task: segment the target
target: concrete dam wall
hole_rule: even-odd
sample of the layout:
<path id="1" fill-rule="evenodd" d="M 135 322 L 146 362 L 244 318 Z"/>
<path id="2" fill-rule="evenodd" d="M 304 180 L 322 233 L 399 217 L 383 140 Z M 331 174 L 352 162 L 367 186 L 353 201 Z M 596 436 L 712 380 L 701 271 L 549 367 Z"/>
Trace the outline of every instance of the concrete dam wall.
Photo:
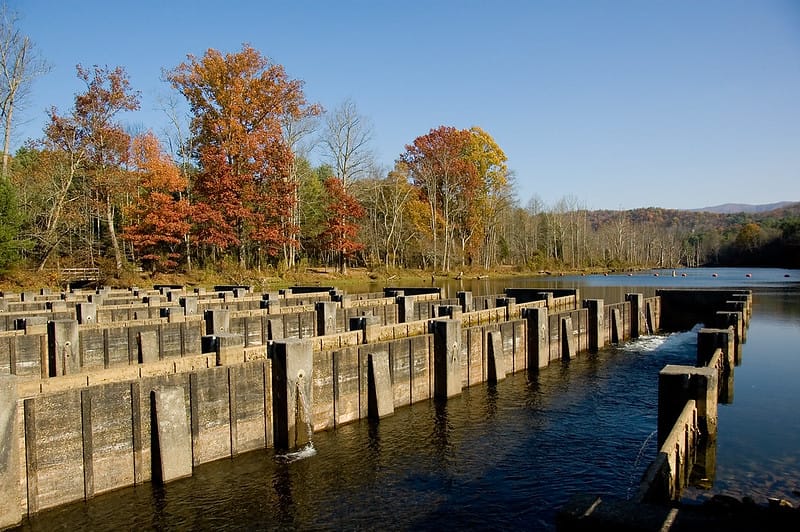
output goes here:
<path id="1" fill-rule="evenodd" d="M 376 294 L 351 296 L 334 289 L 287 290 L 282 293 L 252 294 L 245 286 L 190 294 L 177 287 L 145 291 L 103 290 L 91 293 L 49 294 L 4 294 L 1 307 L 14 314 L 14 329 L 0 333 L 0 500 L 0 527 L 14 526 L 23 515 L 88 498 L 104 492 L 149 481 L 164 482 L 190 475 L 197 465 L 263 448 L 290 449 L 306 444 L 314 433 L 367 417 L 379 418 L 414 402 L 457 395 L 465 387 L 501 379 L 512 372 L 535 371 L 552 362 L 660 329 L 662 299 L 631 294 L 622 302 L 606 304 L 601 300 L 581 301 L 577 289 L 561 294 L 529 289 L 493 296 L 472 297 L 469 292 L 447 299 L 437 292 L 404 293 L 400 287 Z"/>

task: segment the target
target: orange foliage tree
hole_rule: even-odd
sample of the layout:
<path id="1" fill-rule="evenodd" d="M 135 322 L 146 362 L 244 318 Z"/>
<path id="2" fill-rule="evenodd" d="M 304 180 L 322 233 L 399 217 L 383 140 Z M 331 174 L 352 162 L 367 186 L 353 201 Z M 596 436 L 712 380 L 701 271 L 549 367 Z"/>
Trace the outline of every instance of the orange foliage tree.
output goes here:
<path id="1" fill-rule="evenodd" d="M 174 269 L 179 263 L 181 246 L 191 226 L 190 221 L 191 212 L 189 203 L 183 194 L 186 190 L 188 182 L 179 169 L 163 150 L 157 138 L 149 132 L 133 139 L 132 148 L 132 160 L 138 179 L 138 190 L 134 201 L 127 211 L 128 224 L 124 227 L 123 236 L 135 249 L 140 260 L 149 266 L 152 271 Z"/>
<path id="2" fill-rule="evenodd" d="M 240 265 L 245 267 L 260 259 L 263 253 L 277 255 L 297 231 L 291 226 L 296 184 L 289 177 L 293 154 L 282 134 L 281 124 L 288 117 L 300 118 L 308 114 L 308 107 L 302 89 L 302 81 L 290 79 L 281 65 L 274 64 L 249 45 L 244 45 L 240 52 L 225 54 L 210 48 L 201 59 L 190 55 L 186 61 L 167 74 L 167 80 L 188 99 L 192 114 L 191 127 L 195 149 L 193 156 L 201 168 L 192 187 L 197 239 L 214 254 L 215 250 L 226 252 L 236 248 Z"/>

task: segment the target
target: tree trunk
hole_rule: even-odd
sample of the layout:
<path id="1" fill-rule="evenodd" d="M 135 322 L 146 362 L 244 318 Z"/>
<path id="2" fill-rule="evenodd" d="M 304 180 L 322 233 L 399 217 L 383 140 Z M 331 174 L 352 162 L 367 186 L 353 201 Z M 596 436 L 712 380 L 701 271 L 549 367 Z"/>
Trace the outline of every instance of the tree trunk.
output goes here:
<path id="1" fill-rule="evenodd" d="M 110 196 L 106 196 L 106 213 L 109 232 L 114 252 L 116 270 L 120 271 L 122 267 L 122 256 L 115 228 L 113 210 Z"/>
<path id="2" fill-rule="evenodd" d="M 7 179 L 8 173 L 8 167 L 10 155 L 9 152 L 11 128 L 12 123 L 13 105 L 11 102 L 6 110 L 4 125 L 3 157 L 2 166 L 2 175 L 3 179 Z"/>

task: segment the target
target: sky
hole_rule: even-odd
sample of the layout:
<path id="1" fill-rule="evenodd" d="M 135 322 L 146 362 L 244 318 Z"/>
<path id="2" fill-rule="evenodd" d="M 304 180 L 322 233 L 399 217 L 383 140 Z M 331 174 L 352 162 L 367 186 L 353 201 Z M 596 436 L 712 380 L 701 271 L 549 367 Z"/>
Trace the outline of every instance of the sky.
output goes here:
<path id="1" fill-rule="evenodd" d="M 388 169 L 414 139 L 442 125 L 464 128 L 479 126 L 489 133 L 505 152 L 519 202 L 524 207 L 534 196 L 550 207 L 563 199 L 591 209 L 625 209 L 641 207 L 694 208 L 730 203 L 759 204 L 800 200 L 800 0 L 596 0 L 592 1 L 482 0 L 338 0 L 320 1 L 91 0 L 5 0 L 20 17 L 19 26 L 32 40 L 52 71 L 35 80 L 25 106 L 18 110 L 14 146 L 42 135 L 47 109 L 54 106 L 66 114 L 84 87 L 76 76 L 75 65 L 124 66 L 134 89 L 141 92 L 141 110 L 119 117 L 133 129 L 151 129 L 160 136 L 169 128 L 162 101 L 177 94 L 162 79 L 162 71 L 173 69 L 190 55 L 202 56 L 208 48 L 235 53 L 246 42 L 286 69 L 290 78 L 303 80 L 306 98 L 332 111 L 348 98 L 373 125 L 372 148 L 380 165 Z"/>

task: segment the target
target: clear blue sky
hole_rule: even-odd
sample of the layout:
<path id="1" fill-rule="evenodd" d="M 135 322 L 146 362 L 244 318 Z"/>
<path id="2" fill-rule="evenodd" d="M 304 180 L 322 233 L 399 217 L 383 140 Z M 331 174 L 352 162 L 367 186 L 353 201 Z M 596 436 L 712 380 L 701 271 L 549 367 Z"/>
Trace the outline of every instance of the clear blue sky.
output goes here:
<path id="1" fill-rule="evenodd" d="M 491 134 L 505 152 L 516 177 L 517 196 L 523 205 L 536 193 L 548 206 L 569 195 L 588 207 L 617 209 L 640 207 L 691 208 L 727 203 L 765 203 L 800 200 L 800 1 L 783 0 L 557 1 L 512 0 L 414 1 L 222 1 L 7 0 L 22 17 L 21 25 L 53 67 L 51 73 L 37 80 L 17 127 L 16 144 L 41 134 L 48 106 L 69 111 L 75 93 L 83 89 L 75 75 L 75 64 L 123 66 L 142 97 L 142 110 L 123 119 L 159 133 L 167 121 L 158 108 L 158 97 L 172 90 L 160 80 L 162 68 L 173 69 L 189 54 L 202 55 L 209 47 L 232 53 L 245 41 L 285 68 L 291 77 L 304 80 L 307 97 L 331 110 L 349 97 L 374 125 L 374 150 L 387 168 L 413 139 L 442 124 L 463 128 L 478 125 Z"/>

